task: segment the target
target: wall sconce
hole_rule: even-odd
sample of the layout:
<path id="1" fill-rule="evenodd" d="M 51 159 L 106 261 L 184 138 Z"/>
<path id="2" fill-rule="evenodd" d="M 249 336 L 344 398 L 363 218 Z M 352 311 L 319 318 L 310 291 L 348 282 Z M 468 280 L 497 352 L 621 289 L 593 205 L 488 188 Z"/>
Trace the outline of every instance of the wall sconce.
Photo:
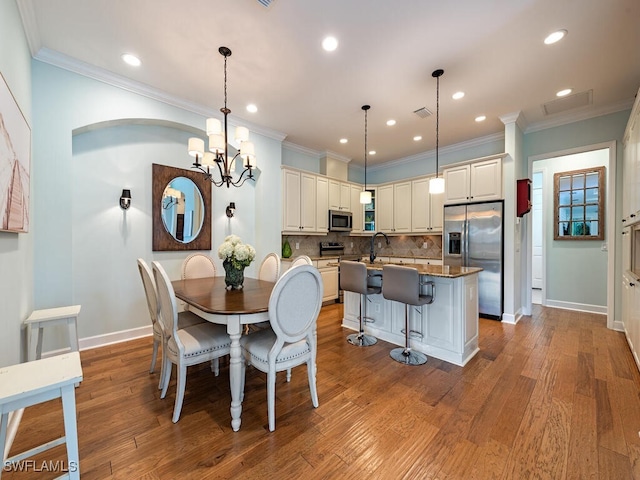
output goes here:
<path id="1" fill-rule="evenodd" d="M 230 202 L 230 203 L 226 208 L 226 216 L 230 218 L 234 217 L 234 213 L 236 206 L 235 207 L 235 202 Z"/>
<path id="2" fill-rule="evenodd" d="M 130 207 L 131 203 L 131 197 L 130 190 L 128 189 L 123 189 L 122 192 L 119 203 L 121 208 L 125 210 L 126 210 Z"/>

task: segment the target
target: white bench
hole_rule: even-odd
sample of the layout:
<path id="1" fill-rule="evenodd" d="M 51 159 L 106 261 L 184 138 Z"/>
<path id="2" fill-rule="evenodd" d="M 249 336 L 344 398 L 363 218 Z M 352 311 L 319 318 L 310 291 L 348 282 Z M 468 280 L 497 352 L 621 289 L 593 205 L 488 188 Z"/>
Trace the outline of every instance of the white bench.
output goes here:
<path id="1" fill-rule="evenodd" d="M 77 328 L 77 318 L 80 312 L 81 305 L 73 305 L 75 306 L 60 307 L 47 309 L 35 310 L 31 314 L 24 322 L 27 328 L 28 354 L 27 358 L 29 361 L 41 358 L 42 351 L 43 331 L 44 327 L 59 325 L 67 325 L 69 342 L 72 351 L 79 351 Z M 37 338 L 34 334 L 34 329 L 37 329 Z"/>
<path id="2" fill-rule="evenodd" d="M 17 464 L 25 459 L 62 444 L 66 443 L 68 461 L 64 469 L 66 473 L 58 478 L 80 479 L 75 394 L 75 385 L 83 379 L 79 352 L 71 352 L 66 354 L 0 368 L 0 440 L 3 453 L 5 449 L 9 413 L 13 411 L 57 398 L 62 399 L 65 436 L 5 459 L 3 466 L 0 470 L 0 478 L 5 468 L 10 470 L 12 464 Z"/>

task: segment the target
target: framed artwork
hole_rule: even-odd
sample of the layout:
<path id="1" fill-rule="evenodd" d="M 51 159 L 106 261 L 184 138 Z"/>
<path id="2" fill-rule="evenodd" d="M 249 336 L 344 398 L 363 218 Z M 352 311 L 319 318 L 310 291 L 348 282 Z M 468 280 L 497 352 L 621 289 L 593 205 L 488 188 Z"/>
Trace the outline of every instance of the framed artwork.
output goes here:
<path id="1" fill-rule="evenodd" d="M 591 167 L 593 168 L 556 173 L 554 175 L 554 212 L 555 216 L 554 229 L 554 240 L 604 240 L 605 220 L 605 167 Z"/>
<path id="2" fill-rule="evenodd" d="M 10 90 L 3 76 L 0 74 L 1 79 L 0 86 L 0 231 L 26 233 L 29 229 L 30 173 L 31 138 L 31 129 Z"/>

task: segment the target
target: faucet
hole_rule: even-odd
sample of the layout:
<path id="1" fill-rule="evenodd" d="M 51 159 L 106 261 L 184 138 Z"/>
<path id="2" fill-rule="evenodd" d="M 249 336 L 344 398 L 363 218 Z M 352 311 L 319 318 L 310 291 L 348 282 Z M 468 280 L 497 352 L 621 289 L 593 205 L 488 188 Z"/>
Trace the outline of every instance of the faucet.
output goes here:
<path id="1" fill-rule="evenodd" d="M 375 240 L 376 236 L 381 235 L 385 237 L 387 247 L 390 243 L 389 239 L 385 233 L 381 232 L 376 232 L 371 238 L 370 251 L 369 260 L 370 258 L 370 263 L 374 263 L 375 257 L 376 259 L 375 248 Z"/>

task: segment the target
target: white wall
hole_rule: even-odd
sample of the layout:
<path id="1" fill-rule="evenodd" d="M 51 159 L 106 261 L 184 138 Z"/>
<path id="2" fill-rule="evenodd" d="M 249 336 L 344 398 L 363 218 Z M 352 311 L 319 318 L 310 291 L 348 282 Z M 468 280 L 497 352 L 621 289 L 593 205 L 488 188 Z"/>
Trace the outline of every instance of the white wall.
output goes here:
<path id="1" fill-rule="evenodd" d="M 198 115 L 34 60 L 33 65 L 33 83 L 35 112 L 34 163 L 40 174 L 35 183 L 35 218 L 38 228 L 35 238 L 35 303 L 38 308 L 75 303 L 83 305 L 79 321 L 79 337 L 83 339 L 147 325 L 148 317 L 135 259 L 141 257 L 148 261 L 159 260 L 172 278 L 178 278 L 181 262 L 188 252 L 151 252 L 151 163 L 187 168 L 193 163 L 186 151 L 186 141 L 193 131 L 203 129 L 205 119 Z M 239 188 L 213 188 L 212 209 L 212 256 L 217 260 L 217 248 L 227 234 L 235 233 L 257 248 L 257 259 L 246 274 L 254 273 L 263 255 L 271 251 L 280 251 L 280 216 L 281 192 L 280 179 L 281 141 L 252 133 L 260 172 L 256 185 L 248 182 Z M 118 207 L 118 199 L 123 188 L 131 189 L 132 207 L 125 212 Z M 62 347 L 64 343 L 60 333 L 45 340 L 45 350 Z M 231 200 L 237 204 L 236 216 L 231 220 L 226 217 L 225 208 Z"/>
<path id="2" fill-rule="evenodd" d="M 29 315 L 33 308 L 33 232 L 36 227 L 33 217 L 33 187 L 34 165 L 31 161 L 31 213 L 30 232 L 21 234 L 4 232 L 0 232 L 0 332 L 0 367 L 18 363 L 27 357 L 20 352 L 23 345 L 21 324 L 23 320 Z M 20 16 L 15 1 L 0 1 L 0 30 L 2 37 L 0 44 L 0 71 L 22 112 L 33 129 L 31 106 L 31 72 L 30 55 L 22 27 Z"/>

